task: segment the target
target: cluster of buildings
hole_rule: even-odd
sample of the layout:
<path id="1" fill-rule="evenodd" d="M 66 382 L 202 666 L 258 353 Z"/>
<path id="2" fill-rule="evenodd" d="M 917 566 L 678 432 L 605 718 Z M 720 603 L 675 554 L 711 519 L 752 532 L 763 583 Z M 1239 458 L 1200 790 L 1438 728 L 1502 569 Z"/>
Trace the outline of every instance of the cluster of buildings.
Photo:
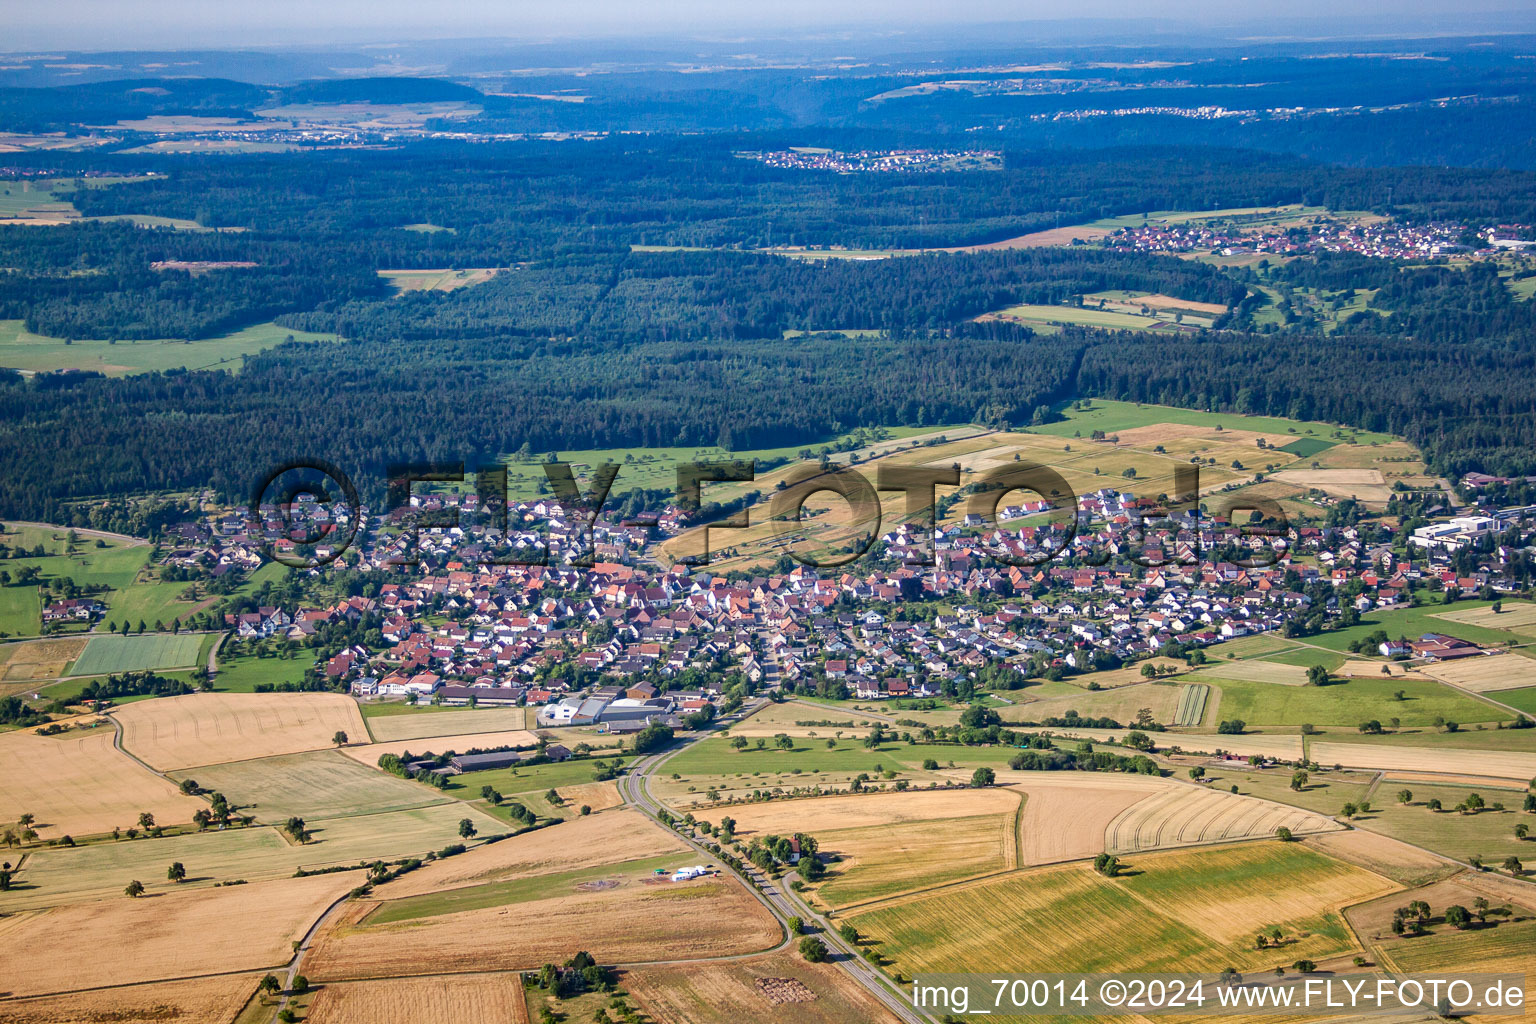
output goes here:
<path id="1" fill-rule="evenodd" d="M 1322 252 L 1349 253 L 1388 259 L 1419 259 L 1453 255 L 1493 256 L 1520 243 L 1496 239 L 1494 228 L 1483 231 L 1480 245 L 1468 245 L 1464 228 L 1458 223 L 1440 222 L 1411 225 L 1388 219 L 1349 221 L 1325 219 L 1287 227 L 1244 226 L 1240 217 L 1229 223 L 1150 224 L 1120 229 L 1102 243 L 1115 251 L 1150 253 L 1210 252 L 1226 256 L 1245 254 L 1269 254 L 1277 256 L 1297 256 Z"/>
<path id="2" fill-rule="evenodd" d="M 90 622 L 101 618 L 106 610 L 106 606 L 99 601 L 91 598 L 72 598 L 49 603 L 42 608 L 41 621 L 45 624 L 71 622 Z"/>
<path id="3" fill-rule="evenodd" d="M 537 724 L 627 732 L 657 721 L 671 725 L 738 692 L 780 685 L 873 699 L 951 694 L 997 663 L 1041 673 L 1081 671 L 1147 656 L 1172 645 L 1203 646 L 1286 628 L 1289 623 L 1404 605 L 1422 585 L 1464 594 L 1515 593 L 1528 584 L 1507 572 L 1516 551 L 1497 545 L 1471 574 L 1451 564 L 1462 543 L 1536 521 L 1536 508 L 1454 519 L 1412 532 L 1406 556 L 1388 527 L 1299 527 L 1268 541 L 1269 563 L 1248 567 L 1209 557 L 1240 537 L 1240 527 L 1190 511 L 1171 515 L 1128 493 L 1107 489 L 1078 500 L 1079 530 L 1068 543 L 1060 525 L 1037 524 L 1044 502 L 1005 506 L 997 524 L 951 523 L 932 534 L 904 523 L 884 532 L 881 558 L 822 571 L 803 566 L 749 577 L 655 564 L 653 548 L 612 516 L 597 523 L 623 541 L 626 560 L 575 564 L 576 543 L 545 565 L 481 564 L 486 543 L 470 525 L 420 530 L 414 565 L 388 560 L 410 542 L 393 521 L 363 542 L 359 563 L 398 575 L 374 594 L 312 609 L 263 608 L 230 616 L 228 624 L 241 638 L 309 638 L 330 622 L 376 622 L 380 640 L 327 650 L 317 668 L 360 698 L 539 708 Z M 517 530 L 534 537 L 574 522 L 555 502 L 517 506 Z M 673 531 L 687 524 L 669 509 L 652 517 Z M 1056 554 L 1037 565 L 999 563 L 996 553 L 1035 560 Z M 423 502 L 422 507 L 468 502 L 468 496 Z"/>
<path id="4" fill-rule="evenodd" d="M 908 150 L 870 150 L 842 152 L 816 148 L 796 148 L 786 150 L 741 154 L 773 167 L 846 173 L 873 172 L 916 172 L 963 169 L 967 170 L 1000 169 L 1003 165 L 1001 153 L 993 151 L 912 149 Z"/>

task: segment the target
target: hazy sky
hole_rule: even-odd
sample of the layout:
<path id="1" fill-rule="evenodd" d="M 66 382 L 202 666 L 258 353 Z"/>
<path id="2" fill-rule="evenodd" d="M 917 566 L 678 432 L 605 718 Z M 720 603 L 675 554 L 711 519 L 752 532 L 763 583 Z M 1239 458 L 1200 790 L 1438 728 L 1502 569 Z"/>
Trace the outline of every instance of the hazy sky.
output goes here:
<path id="1" fill-rule="evenodd" d="M 1262 33 L 1266 19 L 1348 19 L 1351 33 L 1379 18 L 1383 36 L 1416 21 L 1451 31 L 1471 13 L 1522 12 L 1520 29 L 1529 27 L 1530 0 L 1192 0 L 758 0 L 557 0 L 535 4 L 518 0 L 252 0 L 232 3 L 215 0 L 9 0 L 0 49 L 72 48 L 79 49 L 210 47 L 406 41 L 433 38 L 502 37 L 526 39 L 665 34 L 796 33 L 842 27 L 892 29 L 1032 20 L 1162 18 L 1218 27 L 1249 26 Z"/>

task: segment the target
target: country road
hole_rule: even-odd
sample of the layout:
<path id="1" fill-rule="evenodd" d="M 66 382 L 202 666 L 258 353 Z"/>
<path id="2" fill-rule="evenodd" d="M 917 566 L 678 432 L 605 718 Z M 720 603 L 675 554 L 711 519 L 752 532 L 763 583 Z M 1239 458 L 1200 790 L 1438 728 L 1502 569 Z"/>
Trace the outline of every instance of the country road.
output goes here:
<path id="1" fill-rule="evenodd" d="M 798 917 L 804 922 L 816 924 L 822 930 L 819 936 L 833 954 L 833 961 L 889 1009 L 899 1019 L 909 1024 L 922 1024 L 932 1019 L 917 1011 L 885 975 L 869 964 L 849 945 L 825 919 L 810 908 L 788 888 L 769 878 L 755 867 L 749 866 L 746 872 L 749 890 L 786 926 L 789 917 Z M 668 750 L 645 758 L 633 764 L 621 783 L 621 792 L 626 802 L 653 819 L 658 819 L 661 806 L 648 794 L 647 779 L 669 760 L 693 743 L 708 736 L 713 731 L 741 720 L 767 704 L 760 704 L 741 715 L 728 717 Z M 701 855 L 713 858 L 714 854 L 688 832 L 677 832 L 679 836 Z"/>
<path id="2" fill-rule="evenodd" d="M 784 939 L 771 949 L 727 956 L 612 964 L 621 968 L 753 959 L 772 953 L 793 951 L 798 938 L 788 931 L 788 918 L 795 917 L 818 924 L 823 930 L 821 937 L 833 954 L 834 962 L 906 1024 L 931 1024 L 931 1019 L 917 1012 L 887 978 L 857 955 L 829 924 L 784 888 L 753 868 L 743 880 L 747 890 L 772 914 L 783 929 Z M 685 738 L 669 750 L 639 759 L 620 780 L 620 791 L 626 803 L 666 828 L 657 818 L 662 808 L 649 794 L 646 785 L 649 776 L 692 743 L 707 737 L 716 729 L 734 724 L 764 705 L 766 701 L 743 714 L 725 717 L 709 729 Z M 350 902 L 350 896 L 342 896 L 316 919 L 296 948 L 281 977 L 284 995 L 270 1008 L 272 1021 L 289 1004 L 287 993 L 318 933 Z M 707 863 L 719 863 L 719 858 L 691 834 L 673 832 Z M 121 727 L 114 719 L 121 750 Z"/>

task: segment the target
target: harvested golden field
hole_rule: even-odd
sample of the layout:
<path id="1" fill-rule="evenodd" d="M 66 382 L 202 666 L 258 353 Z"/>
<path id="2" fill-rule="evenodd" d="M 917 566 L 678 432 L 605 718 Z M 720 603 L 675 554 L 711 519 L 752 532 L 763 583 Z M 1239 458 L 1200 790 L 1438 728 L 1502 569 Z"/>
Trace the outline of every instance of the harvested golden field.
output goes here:
<path id="1" fill-rule="evenodd" d="M 602 781 L 559 787 L 557 791 L 567 807 L 578 810 L 583 806 L 587 806 L 594 812 L 619 806 L 624 802 L 615 781 Z"/>
<path id="2" fill-rule="evenodd" d="M 1011 971 L 1128 971 L 1154 973 L 1188 970 L 1211 971 L 1230 964 L 1241 970 L 1273 966 L 1273 951 L 1255 951 L 1252 934 L 1264 924 L 1278 924 L 1299 940 L 1285 948 L 1285 959 L 1306 957 L 1318 960 L 1353 949 L 1353 942 L 1336 909 L 1345 902 L 1381 895 L 1393 884 L 1384 879 L 1292 844 L 1267 843 L 1137 857 L 1129 864 L 1134 873 L 1111 879 L 1097 875 L 1087 863 L 1041 868 L 973 882 L 939 892 L 896 898 L 850 916 L 852 921 L 901 972 L 938 971 L 975 972 L 1006 963 Z"/>
<path id="3" fill-rule="evenodd" d="M 1311 759 L 1323 765 L 1341 764 L 1347 766 L 1487 777 L 1525 782 L 1536 777 L 1536 753 L 1383 745 L 1371 743 L 1345 743 L 1313 742 L 1309 749 Z"/>
<path id="4" fill-rule="evenodd" d="M 1064 680 L 1073 685 L 1084 687 L 1085 694 L 1092 692 L 1086 689 L 1088 682 L 1096 683 L 1103 689 L 1143 684 L 1148 680 L 1140 673 L 1144 664 L 1151 664 L 1159 670 L 1173 668 L 1180 672 L 1187 671 L 1188 667 L 1183 662 L 1154 657 L 1145 661 L 1119 668 L 1086 673 Z M 1027 696 L 1030 691 L 1026 690 L 1021 692 Z"/>
<path id="5" fill-rule="evenodd" d="M 881 793 L 870 795 L 846 795 L 775 801 L 744 806 L 695 812 L 698 817 L 715 822 L 726 816 L 736 819 L 736 833 L 749 838 L 756 833 L 788 834 L 796 831 L 814 834 L 833 829 L 846 829 L 895 824 L 906 822 L 994 814 L 1012 815 L 1020 805 L 1018 796 L 1003 789 L 965 789 Z"/>
<path id="6" fill-rule="evenodd" d="M 1460 870 L 1459 866 L 1423 849 L 1377 833 L 1359 829 L 1350 829 L 1342 831 L 1319 833 L 1305 837 L 1302 841 L 1304 845 L 1408 885 L 1421 884 Z"/>
<path id="7" fill-rule="evenodd" d="M 1299 488 L 1320 490 L 1333 497 L 1382 502 L 1388 501 L 1394 495 L 1379 469 L 1318 469 L 1314 470 L 1283 470 L 1272 474 L 1270 479 L 1295 485 Z"/>
<path id="8" fill-rule="evenodd" d="M 0 647 L 0 680 L 7 682 L 52 679 L 63 675 L 68 665 L 79 657 L 87 642 L 87 638 L 68 638 L 40 640 L 11 644 Z"/>
<path id="9" fill-rule="evenodd" d="M 1084 224 L 1043 230 L 994 242 L 962 247 L 953 247 L 940 250 L 950 252 L 969 252 L 1025 248 L 1069 246 L 1076 240 L 1091 241 L 1103 238 L 1113 233 L 1114 229 L 1100 225 Z"/>
<path id="10" fill-rule="evenodd" d="M 1254 657 L 1277 653 L 1295 648 L 1293 642 L 1274 633 L 1261 633 L 1225 642 L 1215 649 L 1215 654 L 1223 661 L 1230 657 L 1243 658 Z"/>
<path id="11" fill-rule="evenodd" d="M 503 747 L 535 746 L 538 739 L 524 729 L 508 731 L 405 740 L 356 744 L 342 748 L 343 753 L 370 767 L 376 766 L 380 757 L 386 754 L 402 755 L 408 752 L 414 755 L 436 754 L 450 750 L 491 749 Z M 371 719 L 376 723 L 379 719 Z"/>
<path id="12" fill-rule="evenodd" d="M 1148 710 L 1155 722 L 1173 725 L 1180 689 L 1177 684 L 1170 685 L 1142 682 L 1104 690 L 1029 700 L 1010 706 L 998 708 L 997 712 L 1004 722 L 1041 721 L 1051 717 L 1063 717 L 1072 710 L 1087 718 L 1110 718 L 1126 724 L 1134 722 L 1142 709 Z"/>
<path id="13" fill-rule="evenodd" d="M 138 899 L 119 898 L 18 914 L 0 920 L 0 946 L 34 951 L 24 958 L 10 957 L 4 985 L 13 993 L 31 995 L 210 974 L 271 968 L 289 962 L 292 940 L 300 938 L 329 905 L 363 880 L 364 872 L 355 871 L 161 894 Z M 131 955 L 45 955 L 45 951 L 131 951 Z"/>
<path id="14" fill-rule="evenodd" d="M 1112 436 L 1117 437 L 1120 445 L 1153 446 L 1173 441 L 1197 440 L 1215 445 L 1254 449 L 1258 438 L 1271 438 L 1276 436 L 1253 431 L 1228 428 L 1219 430 L 1214 426 L 1165 422 L 1111 432 Z M 1234 415 L 1233 422 L 1239 422 L 1242 418 Z M 1202 469 L 1202 481 L 1207 473 Z"/>
<path id="15" fill-rule="evenodd" d="M 520 978 L 514 974 L 486 974 L 415 977 L 371 981 L 327 984 L 316 993 L 306 1020 L 313 1024 L 467 1024 L 496 1021 L 508 1024 L 525 1020 L 524 994 Z"/>
<path id="16" fill-rule="evenodd" d="M 1391 677 L 1397 679 L 1430 681 L 1431 677 L 1423 674 L 1420 670 L 1389 662 L 1372 661 L 1356 658 L 1346 658 L 1339 668 L 1332 670 L 1331 675 L 1347 678 L 1373 678 L 1378 679 Z"/>
<path id="17" fill-rule="evenodd" d="M 292 842 L 275 826 L 189 832 L 152 839 L 95 842 L 73 848 L 41 848 L 29 853 L 18 878 L 25 885 L 13 887 L 3 901 L 7 908 L 41 908 L 99 899 L 118 900 L 128 880 L 139 879 L 151 893 L 180 892 L 241 879 L 251 882 L 292 877 L 299 870 L 354 865 L 379 859 L 415 858 L 459 840 L 458 823 L 468 817 L 483 836 L 503 831 L 505 824 L 466 803 L 451 801 L 426 807 L 307 821 L 314 841 L 303 845 Z M 166 866 L 175 860 L 184 864 L 189 876 L 181 886 L 166 881 Z"/>
<path id="18" fill-rule="evenodd" d="M 1489 787 L 1497 789 L 1506 789 L 1517 788 L 1514 782 L 1507 778 L 1501 778 L 1470 775 L 1455 775 L 1439 772 L 1386 771 L 1382 773 L 1382 785 L 1402 782 L 1449 786 Z"/>
<path id="19" fill-rule="evenodd" d="M 437 790 L 358 763 L 333 749 L 212 765 L 170 774 L 178 782 L 190 779 L 206 790 L 223 793 L 233 804 L 265 823 L 281 822 L 291 816 L 313 819 L 363 815 L 446 803 L 449 798 Z"/>
<path id="20" fill-rule="evenodd" d="M 1506 653 L 1489 656 L 1468 658 L 1451 662 L 1427 665 L 1421 671 L 1425 674 L 1460 688 L 1478 693 L 1531 686 L 1536 686 L 1536 660 L 1513 654 Z"/>
<path id="21" fill-rule="evenodd" d="M 90 731 L 73 731 L 61 737 L 42 737 L 29 732 L 0 733 L 0 805 L 0 820 L 13 821 L 22 813 L 34 813 L 39 834 L 46 839 L 55 839 L 67 834 L 78 838 L 136 825 L 139 813 L 149 811 L 164 825 L 189 822 L 196 811 L 207 806 L 204 800 L 182 795 L 175 785 L 140 767 L 113 746 L 114 730 L 108 723 Z"/>
<path id="22" fill-rule="evenodd" d="M 1137 860 L 1134 865 L 1145 873 L 1129 880 L 1128 889 L 1157 911 L 1224 945 L 1248 941 L 1260 925 L 1295 922 L 1401 890 L 1401 886 L 1392 880 L 1294 844 L 1267 842 L 1235 845 L 1209 851 L 1167 853 Z"/>
<path id="23" fill-rule="evenodd" d="M 628 885 L 606 891 L 572 892 L 552 884 L 550 897 L 370 926 L 364 917 L 380 903 L 362 900 L 320 935 L 305 965 L 310 978 L 326 980 L 389 977 L 418 970 L 428 950 L 433 969 L 445 973 L 527 969 L 568 958 L 574 950 L 587 950 L 603 964 L 738 955 L 768 949 L 784 938 L 776 919 L 732 877 L 697 878 L 685 885 Z"/>
<path id="24" fill-rule="evenodd" d="M 1293 686 L 1304 686 L 1307 681 L 1307 668 L 1255 659 L 1221 662 L 1187 675 L 1186 679 L 1191 682 L 1205 682 L 1215 680 L 1237 680 Z"/>
<path id="25" fill-rule="evenodd" d="M 788 1024 L 888 1024 L 897 1020 L 886 1007 L 836 965 L 808 963 L 798 956 L 782 953 L 736 962 L 644 967 L 626 971 L 621 982 L 645 1015 L 659 1024 L 741 1024 L 761 1021 Z"/>
<path id="26" fill-rule="evenodd" d="M 1019 825 L 1021 860 L 1024 865 L 1040 865 L 1093 857 L 1106 849 L 1106 828 L 1126 810 L 1167 787 L 1168 783 L 1146 776 L 1087 773 L 1009 773 L 1009 782 L 1019 776 L 1031 776 L 1011 787 L 1028 794 Z"/>
<path id="27" fill-rule="evenodd" d="M 251 974 L 145 984 L 49 996 L 0 1001 L 0 1016 L 9 1024 L 227 1024 L 235 1018 L 256 988 L 259 976 Z"/>
<path id="28" fill-rule="evenodd" d="M 526 729 L 525 709 L 517 707 L 493 709 L 390 714 L 369 716 L 368 722 L 369 732 L 375 742 L 429 739 L 496 732 L 501 733 L 522 731 Z M 525 739 L 512 744 L 534 746 L 538 737 L 524 731 Z"/>
<path id="29" fill-rule="evenodd" d="M 340 730 L 354 740 L 367 736 L 357 705 L 350 697 L 332 693 L 275 693 L 269 694 L 201 693 L 136 702 L 114 713 L 125 729 L 124 746 L 156 769 L 166 771 L 332 747 L 332 736 Z"/>
<path id="30" fill-rule="evenodd" d="M 377 271 L 378 275 L 399 292 L 422 291 L 451 291 L 488 281 L 498 273 L 498 268 L 467 268 L 463 269 L 384 269 Z"/>
<path id="31" fill-rule="evenodd" d="M 1503 601 L 1499 612 L 1493 611 L 1492 606 L 1459 609 L 1435 613 L 1435 617 L 1458 623 L 1467 624 L 1495 630 L 1502 630 L 1536 632 L 1536 603 Z"/>
<path id="32" fill-rule="evenodd" d="M 793 736 L 830 736 L 837 732 L 861 732 L 870 728 L 877 720 L 862 712 L 846 707 L 832 707 L 793 700 L 788 700 L 781 704 L 770 703 L 739 723 L 722 732 L 722 735 L 753 737 L 777 735 L 783 733 Z"/>
<path id="33" fill-rule="evenodd" d="M 458 856 L 428 864 L 376 890 L 378 896 L 392 899 L 435 892 L 459 887 L 634 860 L 688 849 L 680 839 L 635 811 L 628 810 L 597 816 L 583 817 L 476 848 Z"/>
<path id="34" fill-rule="evenodd" d="M 1139 304 L 1150 308 L 1187 309 L 1218 315 L 1226 313 L 1230 307 L 1222 304 L 1194 301 L 1161 294 L 1135 295 L 1125 301 L 1134 305 Z"/>
<path id="35" fill-rule="evenodd" d="M 1104 847 L 1108 852 L 1122 854 L 1176 847 L 1273 836 L 1277 828 L 1284 827 L 1296 835 L 1341 829 L 1333 820 L 1309 811 L 1196 785 L 1174 784 L 1122 811 L 1104 830 Z"/>
<path id="36" fill-rule="evenodd" d="M 833 907 L 845 907 L 1017 867 L 1014 821 L 1011 815 L 984 815 L 825 831 L 817 835 L 821 851 L 841 857 L 815 890 L 822 900 Z"/>

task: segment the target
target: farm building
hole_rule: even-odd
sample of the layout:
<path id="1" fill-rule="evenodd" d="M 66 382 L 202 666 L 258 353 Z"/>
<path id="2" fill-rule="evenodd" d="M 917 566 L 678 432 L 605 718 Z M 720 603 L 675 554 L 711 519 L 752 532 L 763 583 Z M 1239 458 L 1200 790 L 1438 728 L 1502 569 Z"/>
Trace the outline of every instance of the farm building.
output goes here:
<path id="1" fill-rule="evenodd" d="M 1439 661 L 1443 661 L 1479 655 L 1486 653 L 1482 648 L 1457 638 L 1435 633 L 1427 633 L 1408 645 L 1410 651 L 1416 657 Z"/>
<path id="2" fill-rule="evenodd" d="M 106 609 L 101 603 L 93 599 L 79 598 L 63 600 L 47 605 L 42 612 L 42 621 L 46 623 L 64 621 L 88 621 L 100 616 Z"/>
<path id="3" fill-rule="evenodd" d="M 442 686 L 437 695 L 443 705 L 465 705 L 472 702 L 478 706 L 516 706 L 527 690 L 522 686 L 468 686 L 451 684 Z"/>
<path id="4" fill-rule="evenodd" d="M 460 773 L 506 768 L 515 764 L 522 758 L 518 751 L 500 751 L 491 753 L 457 755 L 450 759 L 450 765 Z"/>

